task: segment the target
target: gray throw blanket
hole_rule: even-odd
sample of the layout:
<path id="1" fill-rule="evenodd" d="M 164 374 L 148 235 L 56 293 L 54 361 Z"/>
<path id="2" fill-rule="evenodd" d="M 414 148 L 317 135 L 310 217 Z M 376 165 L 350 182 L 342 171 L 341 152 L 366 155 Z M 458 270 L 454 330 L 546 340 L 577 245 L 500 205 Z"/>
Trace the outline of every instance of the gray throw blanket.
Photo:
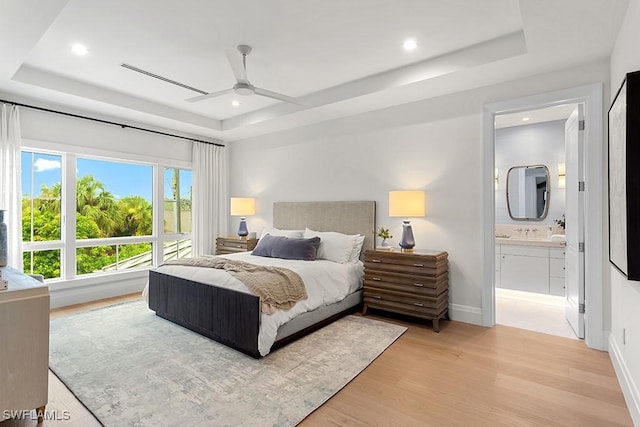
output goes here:
<path id="1" fill-rule="evenodd" d="M 224 270 L 242 282 L 252 293 L 260 298 L 261 304 L 261 311 L 268 314 L 272 314 L 281 309 L 288 310 L 297 302 L 307 298 L 305 286 L 300 276 L 293 271 L 285 268 L 261 266 L 241 261 L 213 256 L 203 256 L 199 257 L 186 258 L 168 261 L 164 264 L 214 268 Z"/>

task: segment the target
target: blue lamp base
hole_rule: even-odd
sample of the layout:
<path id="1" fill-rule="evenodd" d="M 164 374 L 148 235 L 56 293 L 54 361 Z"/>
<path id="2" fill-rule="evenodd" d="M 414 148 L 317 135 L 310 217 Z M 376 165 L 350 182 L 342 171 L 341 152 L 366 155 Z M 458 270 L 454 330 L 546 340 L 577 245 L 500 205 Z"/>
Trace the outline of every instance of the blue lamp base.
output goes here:
<path id="1" fill-rule="evenodd" d="M 246 223 L 246 219 L 245 217 L 241 217 L 238 232 L 237 231 L 238 236 L 242 237 L 246 237 L 248 235 L 248 231 Z"/>
<path id="2" fill-rule="evenodd" d="M 411 225 L 409 220 L 403 220 L 403 228 L 402 239 L 399 245 L 402 249 L 407 251 L 412 250 L 415 246 L 415 242 L 413 234 Z"/>

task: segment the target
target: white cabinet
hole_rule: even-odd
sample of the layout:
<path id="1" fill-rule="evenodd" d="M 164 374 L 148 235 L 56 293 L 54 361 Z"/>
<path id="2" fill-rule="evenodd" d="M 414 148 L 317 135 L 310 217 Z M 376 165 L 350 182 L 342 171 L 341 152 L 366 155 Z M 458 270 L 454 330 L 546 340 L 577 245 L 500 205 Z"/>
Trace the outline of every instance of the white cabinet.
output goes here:
<path id="1" fill-rule="evenodd" d="M 549 265 L 548 248 L 535 247 L 531 246 L 522 246 L 502 245 L 501 252 L 501 288 L 542 293 L 549 293 Z"/>
<path id="2" fill-rule="evenodd" d="M 565 248 L 549 248 L 549 255 L 550 277 L 550 288 L 549 293 L 553 295 L 564 296 L 565 294 Z"/>
<path id="3" fill-rule="evenodd" d="M 508 244 L 496 244 L 495 278 L 497 287 L 508 289 L 556 295 L 564 295 L 565 279 L 565 271 L 564 248 L 558 248 L 531 245 L 523 246 Z"/>
<path id="4" fill-rule="evenodd" d="M 10 267 L 1 268 L 3 278 L 9 281 L 8 289 L 0 292 L 0 422 L 5 411 L 38 410 L 39 415 L 43 414 L 48 398 L 49 315 L 50 308 L 48 287 L 32 278 Z"/>

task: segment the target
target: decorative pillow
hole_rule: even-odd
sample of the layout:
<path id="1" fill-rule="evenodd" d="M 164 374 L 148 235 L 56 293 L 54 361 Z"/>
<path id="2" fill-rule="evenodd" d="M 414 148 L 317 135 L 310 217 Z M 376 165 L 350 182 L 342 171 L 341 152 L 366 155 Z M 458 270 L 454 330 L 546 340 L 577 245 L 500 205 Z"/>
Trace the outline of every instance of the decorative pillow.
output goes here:
<path id="1" fill-rule="evenodd" d="M 308 239 L 300 238 L 291 238 L 283 236 L 274 236 L 267 234 L 259 240 L 258 244 L 252 252 L 252 255 L 275 258 L 297 260 L 314 261 L 316 258 L 321 239 L 318 237 Z"/>
<path id="2" fill-rule="evenodd" d="M 317 256 L 318 259 L 324 259 L 340 263 L 345 263 L 349 261 L 354 249 L 356 235 L 351 236 L 336 232 L 319 232 L 311 230 L 307 228 L 304 233 L 304 238 L 320 237 L 321 241 Z"/>
<path id="3" fill-rule="evenodd" d="M 365 238 L 365 235 L 361 235 L 357 234 L 359 235 L 355 235 L 355 240 L 354 247 L 349 259 L 349 262 L 356 262 L 360 260 L 361 253 Z"/>
<path id="4" fill-rule="evenodd" d="M 305 230 L 283 230 L 275 228 L 264 228 L 260 236 L 260 239 L 267 234 L 274 236 L 283 236 L 291 238 L 302 238 Z"/>

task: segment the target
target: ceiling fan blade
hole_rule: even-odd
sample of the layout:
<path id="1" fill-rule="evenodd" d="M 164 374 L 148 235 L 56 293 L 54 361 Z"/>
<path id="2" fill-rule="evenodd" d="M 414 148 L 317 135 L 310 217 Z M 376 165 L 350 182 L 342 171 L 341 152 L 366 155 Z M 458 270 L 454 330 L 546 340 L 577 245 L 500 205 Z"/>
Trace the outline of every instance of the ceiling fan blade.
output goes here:
<path id="1" fill-rule="evenodd" d="M 226 49 L 225 51 L 227 58 L 232 70 L 235 77 L 238 82 L 242 82 L 247 83 L 249 82 L 247 77 L 245 65 L 244 61 L 247 56 L 244 56 L 236 50 Z"/>
<path id="2" fill-rule="evenodd" d="M 231 93 L 235 91 L 232 89 L 226 89 L 220 91 L 209 93 L 205 95 L 202 95 L 187 99 L 186 100 L 186 101 L 191 102 L 197 102 L 208 99 L 224 95 L 228 93 Z"/>
<path id="3" fill-rule="evenodd" d="M 303 105 L 298 99 L 285 95 L 275 92 L 260 88 L 255 87 L 255 94 L 263 96 L 282 101 L 298 105 Z"/>

